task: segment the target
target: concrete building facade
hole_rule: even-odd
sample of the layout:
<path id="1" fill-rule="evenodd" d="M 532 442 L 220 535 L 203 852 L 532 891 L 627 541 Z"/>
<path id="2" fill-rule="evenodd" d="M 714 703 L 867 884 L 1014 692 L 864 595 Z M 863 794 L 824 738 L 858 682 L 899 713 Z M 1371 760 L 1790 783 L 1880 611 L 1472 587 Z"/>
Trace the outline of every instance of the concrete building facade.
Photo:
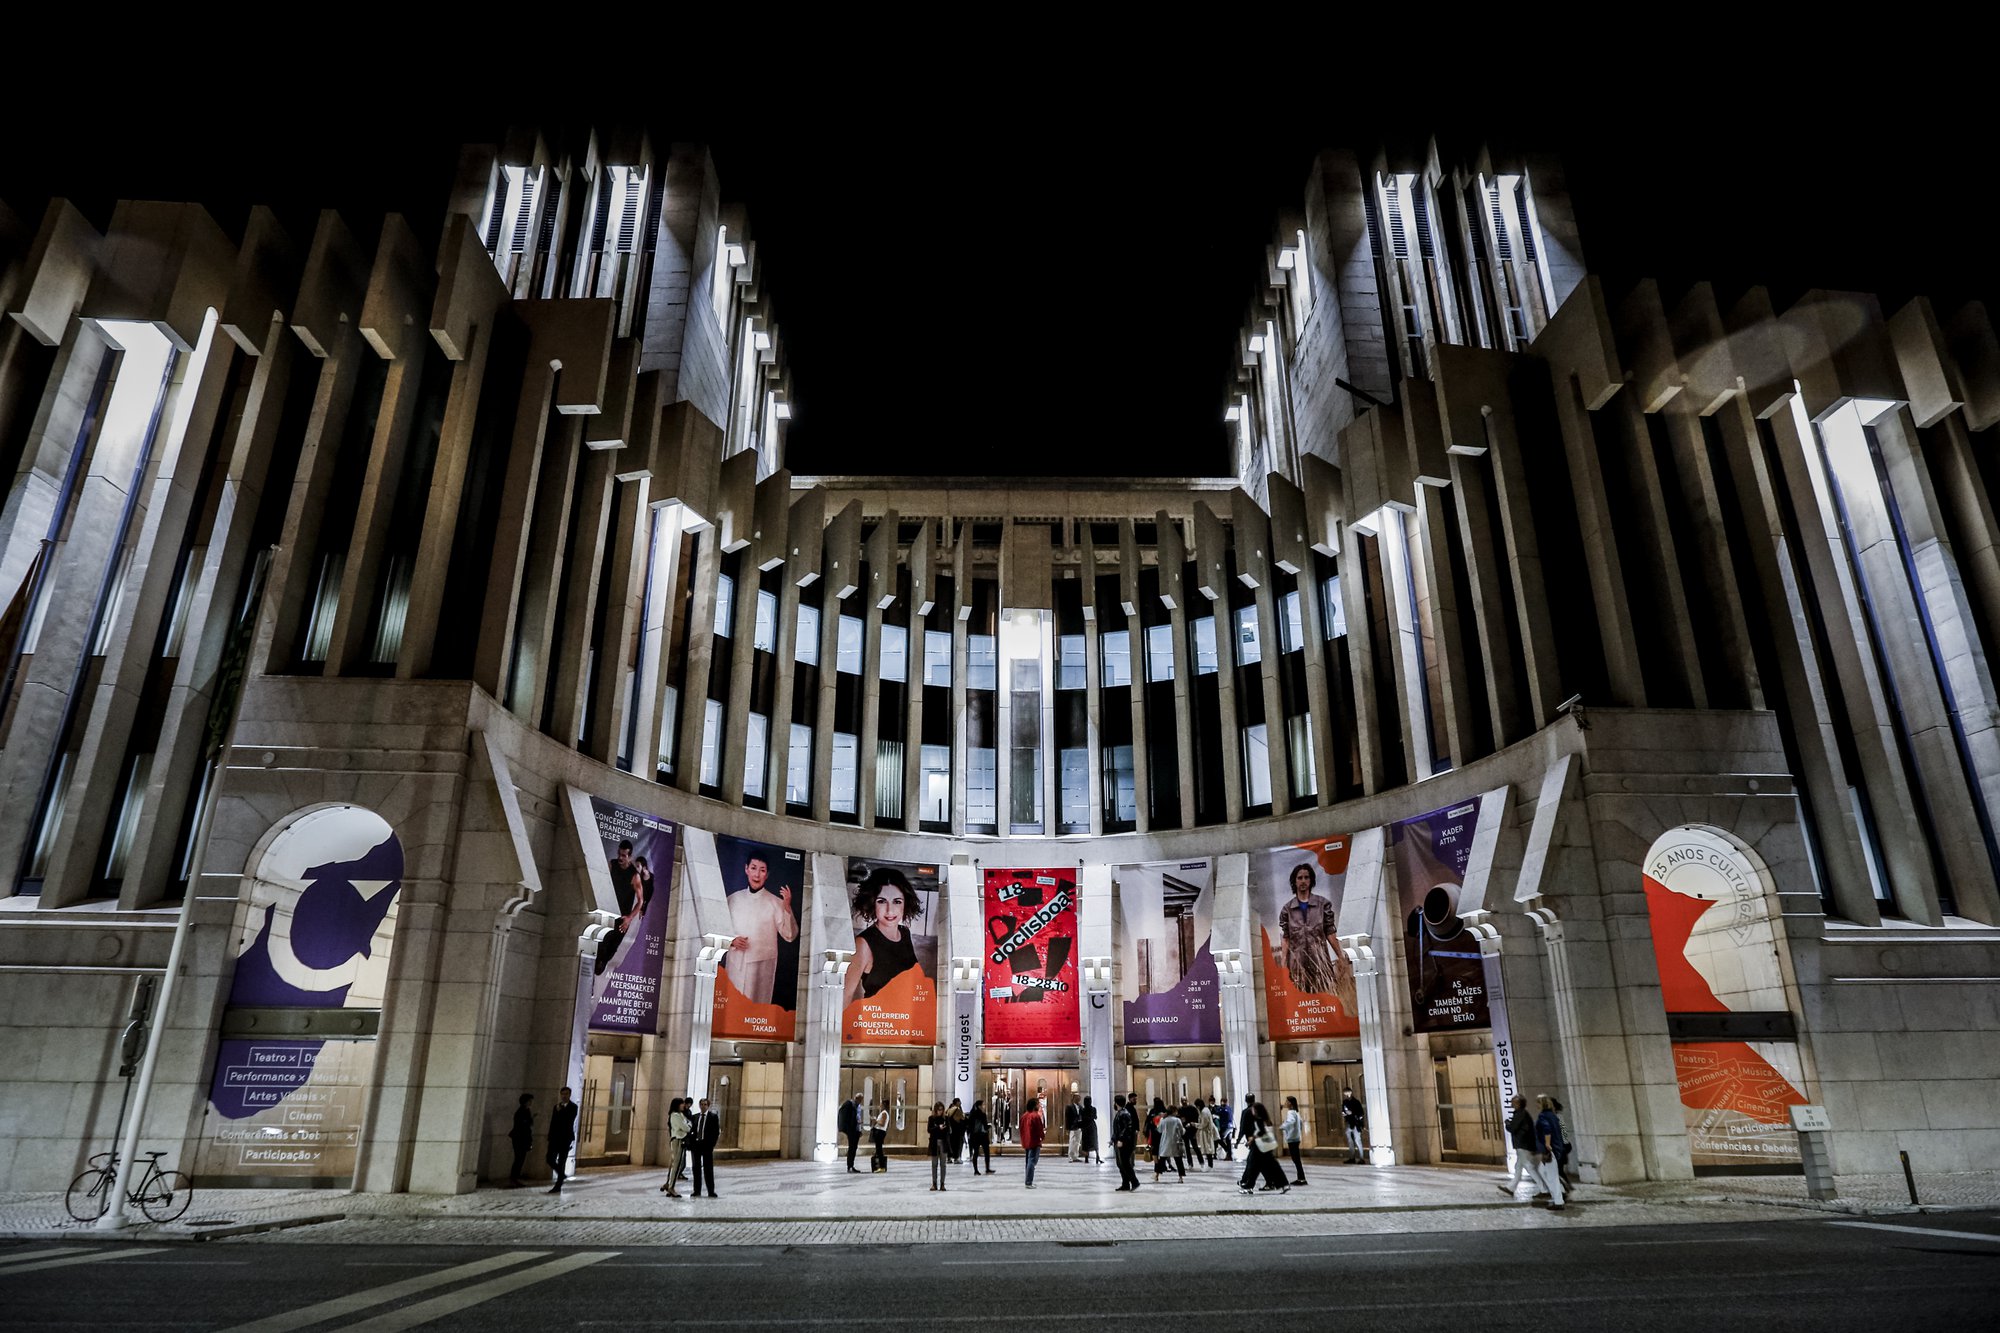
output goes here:
<path id="1" fill-rule="evenodd" d="M 1780 311 L 1764 293 L 1609 291 L 1587 272 L 1559 163 L 1539 157 L 1323 154 L 1273 240 L 1220 409 L 1236 433 L 1229 477 L 1061 482 L 792 474 L 785 465 L 788 369 L 751 229 L 700 149 L 633 136 L 523 137 L 465 150 L 436 255 L 395 215 L 369 238 L 329 211 L 302 237 L 259 209 L 235 237 L 196 204 L 122 202 L 102 229 L 60 199 L 37 222 L 0 210 L 0 590 L 7 673 L 0 727 L 0 1188 L 59 1189 L 118 1131 L 128 1021 L 149 1016 L 159 1044 L 140 1136 L 201 1180 L 460 1193 L 507 1174 L 518 1096 L 577 1088 L 584 1162 L 663 1161 L 668 1098 L 701 1092 L 723 1108 L 727 1151 L 832 1159 L 840 1097 L 891 1108 L 891 1145 L 914 1144 L 931 1101 L 1081 1100 L 1299 1097 L 1315 1144 L 1339 1146 L 1341 1093 L 1360 1096 L 1375 1164 L 1500 1160 L 1500 1105 L 1515 1090 L 1563 1098 L 1586 1180 L 1798 1168 L 1791 1107 L 1824 1106 L 1836 1170 L 1972 1169 L 2000 1153 L 2000 749 L 1988 649 L 2000 627 L 1993 462 L 2000 352 L 1988 313 L 1819 291 Z"/>

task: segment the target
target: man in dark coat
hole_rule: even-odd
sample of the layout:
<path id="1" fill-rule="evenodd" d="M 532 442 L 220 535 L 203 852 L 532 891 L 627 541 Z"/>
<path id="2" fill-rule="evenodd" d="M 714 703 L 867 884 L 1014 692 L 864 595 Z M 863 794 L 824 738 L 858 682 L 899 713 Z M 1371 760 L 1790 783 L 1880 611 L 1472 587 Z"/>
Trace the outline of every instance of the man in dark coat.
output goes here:
<path id="1" fill-rule="evenodd" d="M 1123 1095 L 1115 1096 L 1111 1132 L 1115 1156 L 1121 1180 L 1118 1192 L 1138 1189 L 1140 1184 L 1134 1165 L 1137 1143 L 1137 1118 Z"/>
<path id="2" fill-rule="evenodd" d="M 520 1097 L 509 1134 L 513 1155 L 509 1179 L 512 1186 L 522 1186 L 521 1176 L 532 1143 L 533 1127 L 532 1094 L 524 1093 Z"/>
<path id="3" fill-rule="evenodd" d="M 705 1181 L 709 1198 L 716 1198 L 714 1179 L 714 1152 L 719 1139 L 719 1113 L 712 1109 L 708 1099 L 702 1098 L 686 1145 L 693 1157 L 692 1170 L 693 1195 L 700 1198 Z"/>
<path id="4" fill-rule="evenodd" d="M 859 1174 L 855 1161 L 860 1141 L 860 1107 L 861 1097 L 857 1094 L 855 1098 L 843 1100 L 838 1113 L 837 1130 L 847 1141 L 847 1172 Z"/>
<path id="5" fill-rule="evenodd" d="M 557 1103 L 552 1112 L 548 1133 L 546 1160 L 556 1180 L 549 1193 L 559 1193 L 567 1178 L 567 1163 L 568 1155 L 576 1140 L 578 1108 L 571 1099 L 572 1089 L 566 1085 L 559 1090 Z"/>

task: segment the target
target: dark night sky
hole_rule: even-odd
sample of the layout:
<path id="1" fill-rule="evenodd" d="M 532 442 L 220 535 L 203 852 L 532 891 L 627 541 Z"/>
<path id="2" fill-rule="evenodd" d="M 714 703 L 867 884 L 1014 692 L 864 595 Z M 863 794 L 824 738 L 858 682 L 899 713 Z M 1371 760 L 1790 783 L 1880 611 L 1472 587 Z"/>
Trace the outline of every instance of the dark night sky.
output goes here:
<path id="1" fill-rule="evenodd" d="M 1440 140 L 1544 145 L 1565 157 L 1589 263 L 1615 291 L 1636 277 L 1658 277 L 1668 292 L 1706 276 L 1725 302 L 1759 281 L 1782 303 L 1814 285 L 1878 291 L 1890 313 L 1912 292 L 1928 292 L 1944 316 L 1966 298 L 2000 299 L 1982 200 L 1951 136 L 1914 132 L 1922 123 L 1967 123 L 1971 110 L 1923 108 L 1933 122 L 1879 120 L 1885 100 L 1847 103 L 1802 120 L 1793 88 L 1704 118 L 1667 110 L 1659 100 L 1607 110 L 1622 89 L 1606 82 L 1592 94 L 1503 116 L 1463 109 L 1385 114 L 1415 101 L 1360 96 L 1251 116 L 1225 102 L 1099 97 L 998 110 L 975 90 L 804 112 L 787 103 L 746 114 L 742 101 L 609 106 L 595 119 L 645 121 L 659 138 L 711 143 L 726 193 L 747 204 L 793 378 L 793 470 L 991 475 L 1165 475 L 1215 473 L 1227 463 L 1220 415 L 1235 334 L 1249 307 L 1277 209 L 1297 203 L 1315 148 Z M 217 118 L 176 134 L 172 151 L 68 121 L 0 156 L 0 195 L 32 222 L 49 193 L 68 193 L 102 223 L 115 196 L 200 198 L 233 230 L 250 201 L 271 202 L 303 237 L 318 206 L 338 205 L 365 234 L 391 209 L 434 236 L 459 141 L 496 137 L 509 122 L 591 119 L 589 97 L 416 121 L 390 110 L 326 117 L 312 130 L 280 118 L 261 128 Z"/>

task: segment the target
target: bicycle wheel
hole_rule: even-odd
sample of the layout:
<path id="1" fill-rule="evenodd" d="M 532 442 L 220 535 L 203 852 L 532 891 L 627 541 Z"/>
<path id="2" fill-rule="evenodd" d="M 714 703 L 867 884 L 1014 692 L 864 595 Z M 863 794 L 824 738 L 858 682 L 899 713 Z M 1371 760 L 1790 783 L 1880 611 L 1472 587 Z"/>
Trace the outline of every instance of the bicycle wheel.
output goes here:
<path id="1" fill-rule="evenodd" d="M 80 1222 L 94 1222 L 107 1211 L 115 1177 L 113 1171 L 94 1167 L 81 1172 L 70 1185 L 65 1197 L 66 1209 L 73 1218 Z"/>
<path id="2" fill-rule="evenodd" d="M 162 1171 L 150 1180 L 140 1194 L 139 1201 L 142 1210 L 149 1219 L 157 1223 L 167 1223 L 175 1220 L 183 1214 L 191 1203 L 192 1195 L 191 1180 L 181 1171 Z"/>

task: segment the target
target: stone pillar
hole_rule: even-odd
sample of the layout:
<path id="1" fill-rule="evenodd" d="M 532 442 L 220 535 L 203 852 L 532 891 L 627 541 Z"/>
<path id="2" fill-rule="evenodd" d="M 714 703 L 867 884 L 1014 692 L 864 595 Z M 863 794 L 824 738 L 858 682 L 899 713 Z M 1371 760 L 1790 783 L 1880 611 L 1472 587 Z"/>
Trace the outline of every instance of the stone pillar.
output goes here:
<path id="1" fill-rule="evenodd" d="M 810 962 L 806 973 L 813 981 L 806 991 L 805 1103 L 809 1109 L 809 1152 L 801 1154 L 822 1162 L 833 1162 L 839 1154 L 837 1125 L 845 983 L 854 955 L 852 928 L 846 908 L 843 857 L 816 852 L 811 858 L 812 883 L 808 942 Z"/>
<path id="2" fill-rule="evenodd" d="M 983 969 L 979 870 L 968 856 L 954 856 L 947 869 L 946 892 L 950 951 L 949 985 L 951 998 L 944 1076 L 935 1081 L 935 1099 L 947 1101 L 956 1096 L 968 1108 L 976 1096 L 981 1020 L 980 987 Z"/>
<path id="3" fill-rule="evenodd" d="M 1085 990 L 1082 1012 L 1082 1035 L 1087 1073 L 1087 1090 L 1099 1112 L 1101 1129 L 1108 1126 L 1114 1052 L 1116 1001 L 1113 985 L 1114 961 L 1112 918 L 1112 869 L 1105 864 L 1085 864 L 1079 868 L 1077 880 L 1079 905 L 1079 975 Z"/>
<path id="4" fill-rule="evenodd" d="M 1340 941 L 1354 967 L 1365 1091 L 1370 1164 L 1387 1167 L 1397 1163 L 1388 1094 L 1388 1075 L 1384 1053 L 1381 990 L 1389 982 L 1385 971 L 1378 966 L 1370 934 L 1341 935 Z"/>
<path id="5" fill-rule="evenodd" d="M 1251 920 L 1248 889 L 1248 856 L 1238 853 L 1216 858 L 1214 873 L 1214 911 L 1210 950 L 1218 968 L 1225 1073 L 1228 1094 L 1234 1104 L 1259 1087 L 1253 1065 L 1256 1056 L 1257 1026 Z"/>
<path id="6" fill-rule="evenodd" d="M 712 1044 L 713 1007 L 717 973 L 734 937 L 715 851 L 714 834 L 683 825 L 680 831 L 684 872 L 684 904 L 694 911 L 700 946 L 696 954 L 694 995 L 689 1038 L 687 1093 L 698 1098 L 707 1095 Z"/>
<path id="7" fill-rule="evenodd" d="M 1463 913 L 1461 919 L 1477 941 L 1481 955 L 1490 1021 L 1492 1050 L 1496 1071 L 1498 1097 L 1504 1116 L 1510 1113 L 1514 1098 L 1520 1090 L 1502 967 L 1500 934 L 1492 923 L 1490 911 L 1480 909 Z M 1506 1140 L 1505 1159 L 1510 1171 L 1514 1168 L 1515 1150 L 1510 1139 Z"/>

